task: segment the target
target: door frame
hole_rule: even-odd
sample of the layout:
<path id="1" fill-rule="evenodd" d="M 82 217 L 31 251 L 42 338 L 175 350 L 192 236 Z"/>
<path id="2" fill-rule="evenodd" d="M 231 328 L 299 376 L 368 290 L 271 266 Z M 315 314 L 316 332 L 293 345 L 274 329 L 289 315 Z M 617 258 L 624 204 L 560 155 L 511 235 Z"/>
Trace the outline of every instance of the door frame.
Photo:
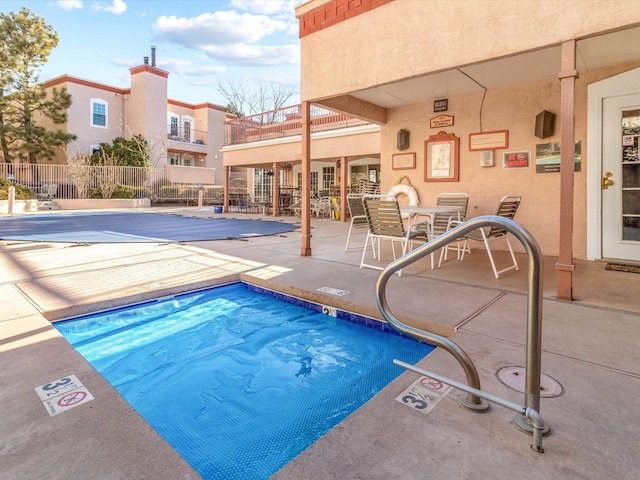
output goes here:
<path id="1" fill-rule="evenodd" d="M 603 107 L 604 99 L 635 94 L 640 94 L 640 67 L 588 85 L 587 150 L 587 260 L 593 260 L 602 259 L 602 198 L 601 187 L 603 152 Z"/>

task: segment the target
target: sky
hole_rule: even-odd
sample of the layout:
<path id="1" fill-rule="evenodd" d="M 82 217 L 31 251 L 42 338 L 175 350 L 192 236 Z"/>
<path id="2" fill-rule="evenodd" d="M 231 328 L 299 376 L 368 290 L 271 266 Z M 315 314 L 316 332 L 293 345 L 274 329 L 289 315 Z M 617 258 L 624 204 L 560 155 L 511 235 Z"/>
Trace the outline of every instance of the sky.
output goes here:
<path id="1" fill-rule="evenodd" d="M 66 75 L 121 88 L 130 87 L 129 68 L 144 64 L 144 56 L 151 58 L 151 45 L 156 46 L 156 67 L 169 72 L 168 95 L 170 99 L 195 104 L 206 102 L 226 106 L 227 102 L 217 89 L 217 85 L 241 85 L 248 91 L 260 85 L 283 84 L 299 92 L 300 60 L 299 24 L 294 10 L 304 0 L 4 0 L 0 0 L 0 13 L 9 14 L 25 7 L 40 17 L 58 33 L 59 43 L 39 72 L 39 82 Z M 300 103 L 297 93 L 286 105 Z"/>

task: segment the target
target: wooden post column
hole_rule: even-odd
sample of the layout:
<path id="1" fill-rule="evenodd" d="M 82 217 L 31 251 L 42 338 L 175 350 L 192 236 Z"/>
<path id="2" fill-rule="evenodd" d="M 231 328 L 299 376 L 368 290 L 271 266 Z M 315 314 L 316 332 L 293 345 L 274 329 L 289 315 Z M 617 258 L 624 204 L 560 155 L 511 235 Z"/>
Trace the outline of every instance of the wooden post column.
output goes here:
<path id="1" fill-rule="evenodd" d="M 574 161 L 575 139 L 575 83 L 578 76 L 576 68 L 576 44 L 575 39 L 562 43 L 561 70 L 559 75 L 561 90 L 561 129 L 560 196 L 559 257 L 556 266 L 558 273 L 558 286 L 557 294 L 558 298 L 566 300 L 573 300 L 572 291 L 573 272 L 575 268 L 572 251 L 574 204 L 573 200 L 574 190 Z"/>
<path id="2" fill-rule="evenodd" d="M 229 211 L 229 199 L 230 177 L 230 166 L 224 166 L 223 169 L 224 173 L 223 186 L 223 211 L 228 214 Z"/>
<path id="3" fill-rule="evenodd" d="M 310 192 L 311 188 L 310 183 L 310 166 L 311 160 L 310 143 L 311 123 L 309 102 L 302 102 L 302 114 L 301 125 L 302 129 L 301 140 L 301 163 L 302 179 L 301 202 L 301 256 L 311 256 L 311 224 L 310 201 L 311 197 Z"/>
<path id="4" fill-rule="evenodd" d="M 347 221 L 348 206 L 347 205 L 347 196 L 348 180 L 347 176 L 348 168 L 348 164 L 347 157 L 341 157 L 340 162 L 340 219 L 343 223 Z"/>

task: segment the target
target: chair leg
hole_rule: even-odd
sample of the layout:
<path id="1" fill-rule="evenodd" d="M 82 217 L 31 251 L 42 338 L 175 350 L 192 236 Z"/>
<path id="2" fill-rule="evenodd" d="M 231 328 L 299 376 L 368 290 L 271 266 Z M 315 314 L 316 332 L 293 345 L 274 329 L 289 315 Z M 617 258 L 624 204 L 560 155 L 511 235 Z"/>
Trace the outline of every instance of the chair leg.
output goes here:
<path id="1" fill-rule="evenodd" d="M 349 241 L 350 243 L 350 238 L 352 231 L 353 223 L 351 223 L 349 229 L 347 238 L 346 242 L 345 251 L 348 251 Z"/>
<path id="2" fill-rule="evenodd" d="M 483 231 L 483 237 L 485 245 L 492 267 L 495 278 L 499 279 L 500 272 L 501 273 L 508 271 L 512 269 L 518 270 L 519 268 L 511 244 L 507 235 L 504 237 L 506 241 L 513 263 L 512 265 L 506 268 L 497 271 L 496 265 L 489 245 L 490 244 Z"/>

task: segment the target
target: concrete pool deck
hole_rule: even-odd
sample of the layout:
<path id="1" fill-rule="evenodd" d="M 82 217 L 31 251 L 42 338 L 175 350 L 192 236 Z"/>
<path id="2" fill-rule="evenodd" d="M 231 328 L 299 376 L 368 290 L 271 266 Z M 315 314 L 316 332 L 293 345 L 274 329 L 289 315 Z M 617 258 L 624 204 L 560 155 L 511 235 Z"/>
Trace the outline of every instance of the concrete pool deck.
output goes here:
<path id="1" fill-rule="evenodd" d="M 64 340 L 48 321 L 205 286 L 241 279 L 329 305 L 377 317 L 375 286 L 379 271 L 359 268 L 363 233 L 357 235 L 350 252 L 344 252 L 348 223 L 313 219 L 312 257 L 301 257 L 299 232 L 245 239 L 163 244 L 76 244 L 0 241 L 0 304 L 0 402 L 4 427 L 0 431 L 0 479 L 61 478 L 121 479 L 190 479 L 199 477 Z M 394 399 L 420 377 L 407 371 L 274 476 L 281 480 L 320 479 L 529 478 L 552 479 L 635 479 L 640 468 L 637 400 L 640 395 L 640 274 L 604 270 L 604 263 L 576 261 L 574 296 L 580 300 L 572 303 L 555 300 L 556 284 L 555 258 L 544 258 L 544 280 L 542 373 L 561 384 L 561 396 L 541 399 L 541 413 L 552 429 L 543 440 L 544 455 L 530 450 L 531 439 L 511 424 L 515 413 L 493 404 L 487 413 L 471 413 L 457 404 L 458 390 L 451 390 L 427 415 Z M 462 262 L 451 260 L 432 272 L 425 258 L 389 281 L 388 300 L 395 314 L 416 325 L 425 325 L 459 344 L 476 364 L 484 390 L 519 404 L 525 395 L 504 385 L 495 374 L 503 366 L 524 366 L 527 274 L 524 255 L 519 255 L 521 269 L 495 280 L 484 251 L 476 250 Z M 34 388 L 74 374 L 95 399 L 51 417 Z M 424 368 L 463 382 L 464 372 L 451 356 L 439 349 L 418 363 Z M 193 208 L 173 210 L 189 216 L 214 215 Z M 227 214 L 237 218 L 252 218 L 245 214 Z M 349 292 L 338 297 L 330 291 Z"/>

